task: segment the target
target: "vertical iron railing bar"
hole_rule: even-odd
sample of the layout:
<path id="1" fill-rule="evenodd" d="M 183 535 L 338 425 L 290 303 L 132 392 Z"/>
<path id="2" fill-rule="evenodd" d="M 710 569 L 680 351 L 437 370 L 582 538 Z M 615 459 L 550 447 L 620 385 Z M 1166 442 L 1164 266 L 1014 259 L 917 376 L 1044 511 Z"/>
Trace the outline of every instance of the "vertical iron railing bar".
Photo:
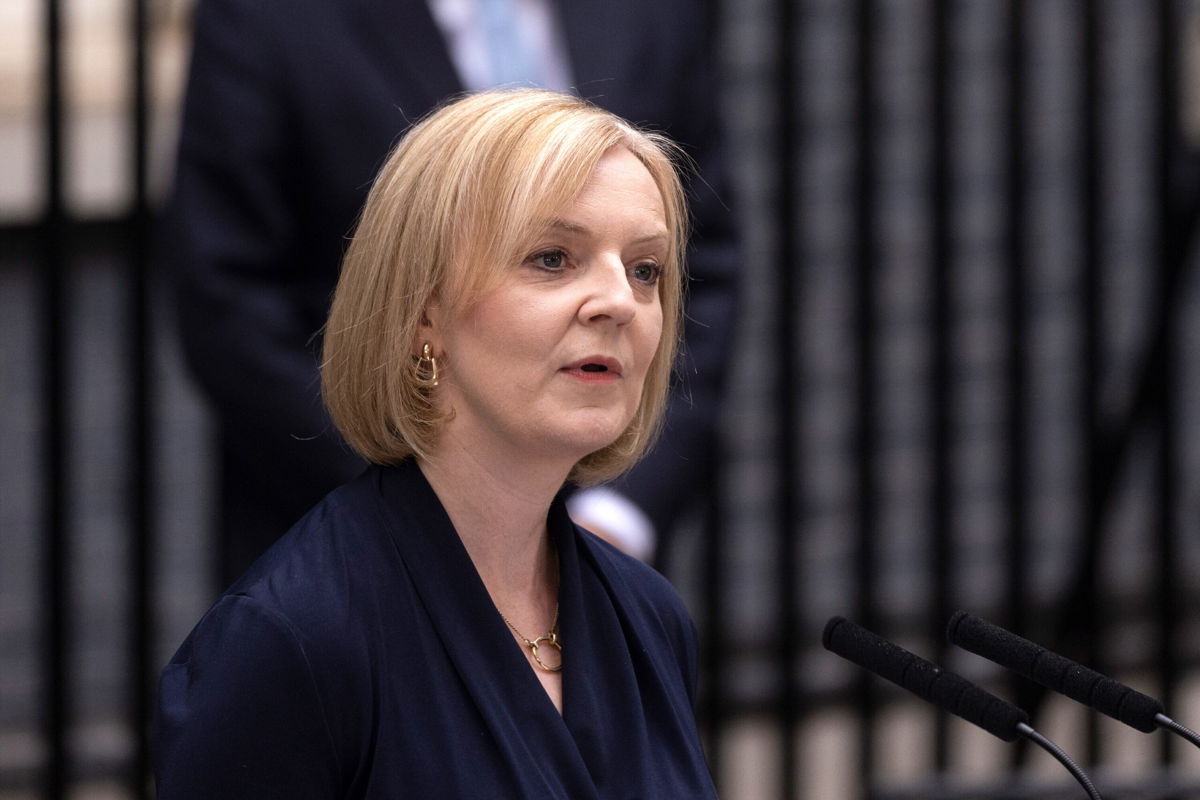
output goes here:
<path id="1" fill-rule="evenodd" d="M 878 512 L 875 506 L 878 496 L 875 468 L 877 449 L 877 404 L 878 396 L 875 285 L 878 227 L 876 223 L 877 173 L 875 159 L 877 124 L 875 89 L 876 4 L 870 0 L 858 0 L 854 6 L 855 52 L 854 102 L 857 116 L 854 121 L 853 234 L 851 245 L 854 328 L 854 377 L 856 394 L 853 451 L 855 480 L 858 496 L 856 515 L 855 615 L 867 628 L 878 629 L 876 606 Z M 871 678 L 865 671 L 856 677 L 855 693 L 860 714 L 858 737 L 862 793 L 866 796 L 877 769 L 874 743 L 877 701 Z"/>
<path id="2" fill-rule="evenodd" d="M 795 800 L 799 797 L 796 743 L 800 702 L 795 669 L 800 621 L 796 595 L 796 577 L 799 571 L 795 532 L 800 513 L 798 492 L 799 474 L 797 408 L 801 394 L 796 315 L 800 261 L 797 244 L 795 191 L 799 175 L 797 73 L 797 56 L 795 0 L 780 0 L 777 6 L 776 28 L 778 56 L 776 81 L 779 115 L 777 138 L 779 151 L 780 179 L 776 189 L 776 206 L 778 305 L 774 310 L 775 338 L 779 350 L 775 411 L 778 420 L 777 449 L 779 501 L 776 505 L 776 591 L 778 632 L 775 650 L 778 690 L 778 723 L 780 759 L 780 799 Z"/>
<path id="3" fill-rule="evenodd" d="M 1102 613 L 1098 613 L 1101 600 L 1098 583 L 1100 541 L 1104 522 L 1101 510 L 1103 499 L 1099 496 L 1096 452 L 1100 428 L 1100 402 L 1104 348 L 1101 320 L 1104 306 L 1103 282 L 1102 209 L 1100 74 L 1100 10 L 1097 3 L 1085 1 L 1082 5 L 1083 23 L 1083 42 L 1081 126 L 1081 288 L 1083 293 L 1082 370 L 1080 385 L 1079 408 L 1082 433 L 1078 469 L 1084 491 L 1079 543 L 1084 582 L 1078 613 L 1070 615 L 1077 621 L 1083 661 L 1102 671 Z M 1100 764 L 1103 754 L 1096 713 L 1088 713 L 1086 719 L 1086 762 Z"/>
<path id="4" fill-rule="evenodd" d="M 728 619 L 726 614 L 728 589 L 726 536 L 727 526 L 723 476 L 728 454 L 723 440 L 718 434 L 704 480 L 708 488 L 702 522 L 703 561 L 701 568 L 704 584 L 702 604 L 706 626 L 701 655 L 705 689 L 702 698 L 702 715 L 710 772 L 715 785 L 720 789 L 723 773 L 723 745 L 732 710 L 726 677 L 730 657 Z M 723 4 L 718 0 L 707 0 L 703 3 L 707 52 L 714 53 L 719 51 L 718 34 L 723 28 Z M 660 563 L 667 553 L 660 550 Z"/>
<path id="5" fill-rule="evenodd" d="M 930 420 L 932 469 L 931 484 L 931 592 L 929 612 L 929 626 L 935 662 L 941 663 L 946 647 L 943 629 L 953 610 L 950 603 L 952 560 L 951 534 L 952 474 L 951 464 L 952 414 L 951 374 L 952 370 L 952 238 L 951 201 L 953 180 L 951 106 L 952 70 L 950 4 L 934 3 L 930 7 L 932 15 L 931 81 L 932 145 L 930 187 L 931 282 L 932 286 L 930 336 L 931 341 Z M 948 715 L 939 711 L 935 717 L 934 742 L 934 764 L 937 771 L 945 771 L 948 763 Z"/>
<path id="6" fill-rule="evenodd" d="M 774 309 L 776 347 L 780 347 L 780 368 L 774 409 L 779 421 L 779 432 L 775 439 L 779 473 L 775 526 L 775 572 L 778 631 L 775 644 L 776 678 L 779 688 L 779 795 L 782 800 L 798 799 L 796 741 L 800 703 L 796 681 L 796 658 L 800 623 L 796 597 L 796 576 L 799 569 L 796 548 L 796 525 L 799 518 L 797 487 L 799 481 L 797 404 L 800 392 L 796 315 L 799 295 L 797 273 L 800 263 L 797 242 L 796 215 L 796 188 L 799 170 L 797 81 L 796 0 L 781 0 L 776 8 L 776 44 L 779 64 L 775 77 L 779 108 L 778 144 L 779 148 L 780 180 L 776 191 L 775 228 L 778 233 L 778 305 Z"/>
<path id="7" fill-rule="evenodd" d="M 1170 261 L 1180 249 L 1175 241 L 1181 237 L 1172 184 L 1173 162 L 1177 147 L 1179 77 L 1176 59 L 1181 55 L 1176 45 L 1177 19 L 1173 0 L 1160 0 L 1156 5 L 1156 78 L 1158 103 L 1155 116 L 1157 151 L 1154 181 L 1158 222 L 1155 272 L 1159 277 L 1156 300 L 1157 319 L 1164 330 L 1162 360 L 1156 383 L 1161 405 L 1157 460 L 1157 560 L 1154 571 L 1157 650 L 1160 683 L 1159 696 L 1167 708 L 1171 708 L 1180 674 L 1176 644 L 1179 624 L 1176 600 L 1178 557 L 1176 542 L 1177 528 L 1175 514 L 1179 495 L 1178 426 L 1175 369 L 1179 363 L 1178 326 L 1179 307 L 1165 293 L 1169 286 L 1168 275 L 1174 266 Z M 1173 760 L 1175 737 L 1161 737 L 1160 762 L 1169 765 Z"/>
<path id="8" fill-rule="evenodd" d="M 45 755 L 42 778 L 43 798 L 54 800 L 64 797 L 69 780 L 70 762 L 67 747 L 67 729 L 71 714 L 67 681 L 67 666 L 71 620 L 69 591 L 68 508 L 66 493 L 68 465 L 67 340 L 66 286 L 68 266 L 66 243 L 67 224 L 64 196 L 64 89 L 62 8 L 60 0 L 46 0 L 43 6 L 43 54 L 44 171 L 45 205 L 40 222 L 40 320 L 42 351 L 40 360 L 43 419 L 41 538 L 43 544 L 41 572 L 42 612 L 42 717 L 40 726 Z"/>
<path id="9" fill-rule="evenodd" d="M 704 605 L 707 628 L 703 645 L 703 667 L 706 677 L 703 715 L 708 751 L 708 764 L 714 784 L 720 789 L 723 772 L 722 749 L 730 713 L 726 678 L 729 653 L 725 606 L 727 582 L 725 578 L 726 554 L 722 535 L 725 530 L 721 514 L 722 508 L 716 496 L 721 489 L 717 484 L 719 470 L 714 468 L 711 473 L 703 525 L 705 552 L 703 571 L 705 585 Z M 723 450 L 719 445 L 713 455 L 717 458 L 723 457 Z"/>
<path id="10" fill-rule="evenodd" d="M 1080 488 L 1077 557 L 1072 564 L 1073 574 L 1059 607 L 1052 646 L 1099 670 L 1101 651 L 1097 619 L 1099 551 L 1108 504 L 1112 502 L 1118 464 L 1112 462 L 1113 472 L 1106 475 L 1105 449 L 1099 408 L 1101 344 L 1100 313 L 1102 307 L 1100 227 L 1099 92 L 1099 14 L 1093 3 L 1083 1 L 1078 8 L 1082 18 L 1082 91 L 1079 144 L 1081 173 L 1079 183 L 1080 230 L 1081 352 L 1081 374 L 1076 395 L 1081 441 L 1075 462 Z M 1085 727 L 1085 764 L 1097 764 L 1101 756 L 1096 714 L 1088 712 Z M 1035 717 L 1048 694 L 1040 689 L 1025 707 Z"/>
<path id="11" fill-rule="evenodd" d="M 1004 493 L 1007 512 L 1006 540 L 1007 564 L 1004 601 L 1006 625 L 1010 630 L 1025 631 L 1028 621 L 1027 606 L 1030 589 L 1028 578 L 1032 568 L 1028 526 L 1028 483 L 1026 479 L 1030 464 L 1029 356 L 1031 352 L 1028 321 L 1029 268 L 1025 250 L 1027 230 L 1024 210 L 1028 192 L 1028 179 L 1026 105 L 1027 20 L 1024 0 L 1010 0 L 1005 38 L 1005 71 L 1008 77 L 1005 104 L 1007 136 L 1006 142 L 1004 259 L 1008 275 L 1004 312 L 1007 344 L 1005 380 L 1008 388 L 1008 400 L 1005 415 L 1005 460 Z M 1010 765 L 1016 770 L 1023 762 L 1029 747 L 1014 747 L 1010 752 Z M 1022 684 L 1014 674 L 1009 686 L 1010 694 L 1015 695 Z"/>
<path id="12" fill-rule="evenodd" d="M 130 53 L 129 76 L 131 91 L 129 114 L 131 129 L 132 200 L 126 252 L 127 320 L 127 349 L 130 398 L 127 421 L 130 434 L 127 485 L 127 510 L 130 527 L 127 623 L 129 627 L 128 676 L 128 721 L 134 746 L 127 783 L 130 795 L 140 800 L 149 796 L 150 755 L 149 728 L 154 667 L 152 663 L 155 626 L 153 592 L 152 455 L 152 348 L 149 273 L 150 206 L 148 192 L 149 130 L 149 47 L 148 0 L 129 0 Z"/>

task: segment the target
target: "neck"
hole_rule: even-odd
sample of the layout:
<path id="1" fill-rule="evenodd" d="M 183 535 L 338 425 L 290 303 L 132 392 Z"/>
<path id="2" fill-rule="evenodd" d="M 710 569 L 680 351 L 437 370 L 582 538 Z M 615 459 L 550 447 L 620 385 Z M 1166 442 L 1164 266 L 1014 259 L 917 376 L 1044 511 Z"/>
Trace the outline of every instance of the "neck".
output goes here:
<path id="1" fill-rule="evenodd" d="M 569 464 L 555 469 L 543 464 L 519 464 L 510 459 L 488 459 L 477 449 L 462 447 L 453 436 L 446 436 L 431 459 L 419 459 L 417 463 L 442 503 L 495 605 L 520 640 L 523 654 L 556 708 L 562 713 L 561 673 L 547 671 L 535 663 L 534 654 L 523 642 L 542 636 L 553 630 L 558 610 L 558 572 L 557 555 L 550 546 L 546 522 L 550 505 L 570 470 Z M 561 663 L 561 655 L 551 653 L 551 645 L 541 644 L 552 663 Z"/>
<path id="2" fill-rule="evenodd" d="M 546 522 L 550 505 L 566 477 L 566 471 L 517 468 L 510 464 L 495 466 L 485 463 L 469 450 L 458 447 L 452 441 L 444 443 L 432 458 L 418 460 L 419 466 L 444 507 L 493 600 L 502 608 L 532 603 L 541 607 L 556 593 L 555 566 L 549 545 Z"/>

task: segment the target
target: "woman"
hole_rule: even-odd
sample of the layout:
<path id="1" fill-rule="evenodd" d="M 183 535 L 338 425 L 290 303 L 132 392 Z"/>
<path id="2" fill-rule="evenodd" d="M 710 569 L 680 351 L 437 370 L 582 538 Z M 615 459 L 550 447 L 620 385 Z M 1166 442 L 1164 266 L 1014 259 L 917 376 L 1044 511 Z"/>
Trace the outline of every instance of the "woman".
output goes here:
<path id="1" fill-rule="evenodd" d="M 697 661 L 694 631 L 679 598 L 658 574 L 571 524 L 558 493 L 565 481 L 590 484 L 619 475 L 647 448 L 662 412 L 679 326 L 685 210 L 668 143 L 574 97 L 525 89 L 473 95 L 440 109 L 405 135 L 376 180 L 346 257 L 326 330 L 323 388 L 333 419 L 349 444 L 376 466 L 317 505 L 207 613 L 164 671 L 156 726 L 158 797 L 163 798 L 714 798 L 692 714 Z"/>

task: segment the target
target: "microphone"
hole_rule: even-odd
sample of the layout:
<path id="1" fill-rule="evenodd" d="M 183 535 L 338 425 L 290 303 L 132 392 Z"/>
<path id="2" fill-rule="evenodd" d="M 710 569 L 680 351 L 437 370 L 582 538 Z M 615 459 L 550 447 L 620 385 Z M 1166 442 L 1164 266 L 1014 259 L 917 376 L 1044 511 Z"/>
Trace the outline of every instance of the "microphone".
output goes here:
<path id="1" fill-rule="evenodd" d="M 825 648 L 906 689 L 927 701 L 986 730 L 1004 741 L 1014 741 L 1021 735 L 1018 726 L 1030 722 L 1025 711 L 993 695 L 958 675 L 947 671 L 856 624 L 836 615 L 826 625 L 823 636 Z"/>
<path id="2" fill-rule="evenodd" d="M 899 646 L 840 616 L 834 616 L 826 624 L 822 639 L 825 648 L 894 683 L 944 710 L 978 726 L 1001 739 L 1010 742 L 1022 737 L 1034 742 L 1062 763 L 1085 790 L 1091 800 L 1102 800 L 1088 776 L 1056 745 L 1030 727 L 1028 714 L 1021 709 L 995 696 L 955 673 L 947 671 Z"/>
<path id="3" fill-rule="evenodd" d="M 1035 682 L 1060 693 L 1143 732 L 1152 732 L 1161 726 L 1200 746 L 1200 736 L 1168 717 L 1161 702 L 1102 674 L 1074 662 L 998 626 L 960 610 L 953 615 L 947 626 L 947 637 L 950 642 L 1012 670 Z"/>

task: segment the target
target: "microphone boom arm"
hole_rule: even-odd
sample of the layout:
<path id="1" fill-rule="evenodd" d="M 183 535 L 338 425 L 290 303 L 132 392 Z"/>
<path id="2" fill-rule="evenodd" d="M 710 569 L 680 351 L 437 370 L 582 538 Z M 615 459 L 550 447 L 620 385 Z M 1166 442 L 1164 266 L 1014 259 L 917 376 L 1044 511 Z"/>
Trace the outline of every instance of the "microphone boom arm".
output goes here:
<path id="1" fill-rule="evenodd" d="M 1028 740 L 1036 744 L 1060 762 L 1082 786 L 1091 800 L 1103 800 L 1089 778 L 1077 764 L 1057 745 L 1025 723 L 1018 723 L 1017 728 L 1018 733 Z"/>

